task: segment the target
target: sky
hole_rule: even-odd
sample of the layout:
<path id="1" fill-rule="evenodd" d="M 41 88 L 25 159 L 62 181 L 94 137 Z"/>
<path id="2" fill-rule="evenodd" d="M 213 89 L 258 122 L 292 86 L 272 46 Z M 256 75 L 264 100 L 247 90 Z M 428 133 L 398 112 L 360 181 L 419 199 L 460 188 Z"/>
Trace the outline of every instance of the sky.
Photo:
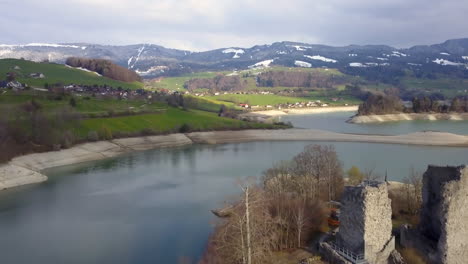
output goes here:
<path id="1" fill-rule="evenodd" d="M 228 47 L 248 47 L 282 41 L 291 41 L 338 46 L 353 44 L 385 44 L 401 48 L 415 45 L 440 43 L 448 39 L 468 37 L 468 29 L 465 16 L 468 12 L 468 0 L 462 0 L 211 0 L 0 0 L 0 10 L 4 10 L 0 16 L 0 44 L 53 43 L 88 43 L 118 45 L 148 43 L 161 45 L 172 48 L 200 51 Z"/>

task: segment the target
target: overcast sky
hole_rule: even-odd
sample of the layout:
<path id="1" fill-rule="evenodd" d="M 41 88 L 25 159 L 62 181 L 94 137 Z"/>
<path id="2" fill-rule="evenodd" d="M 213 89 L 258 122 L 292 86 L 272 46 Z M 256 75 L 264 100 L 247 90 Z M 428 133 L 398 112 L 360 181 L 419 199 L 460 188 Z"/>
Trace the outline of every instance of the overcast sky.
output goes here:
<path id="1" fill-rule="evenodd" d="M 398 47 L 407 47 L 417 44 L 433 44 L 442 42 L 448 39 L 468 37 L 468 23 L 466 17 L 468 13 L 468 0 L 0 0 L 0 44 L 22 44 L 34 42 L 57 43 L 83 42 L 102 44 L 129 44 L 146 43 L 159 44 L 167 47 L 200 51 L 224 47 L 248 47 L 258 44 L 267 44 L 284 40 L 340 46 L 351 44 L 386 44 Z"/>

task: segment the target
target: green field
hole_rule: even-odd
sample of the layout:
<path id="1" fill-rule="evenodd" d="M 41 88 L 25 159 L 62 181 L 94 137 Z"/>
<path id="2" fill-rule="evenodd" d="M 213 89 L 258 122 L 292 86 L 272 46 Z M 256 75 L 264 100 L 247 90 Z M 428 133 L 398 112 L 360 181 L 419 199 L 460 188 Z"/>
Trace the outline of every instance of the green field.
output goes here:
<path id="1" fill-rule="evenodd" d="M 307 102 L 311 100 L 308 98 L 289 97 L 269 94 L 268 95 L 254 94 L 226 94 L 228 95 L 211 96 L 206 98 L 219 101 L 223 101 L 235 103 L 235 104 L 244 103 L 251 105 L 257 105 L 262 106 L 271 105 L 275 105 L 287 103 Z"/>
<path id="2" fill-rule="evenodd" d="M 0 95 L 0 113 L 4 114 L 3 119 L 14 118 L 7 115 L 16 107 L 33 100 L 40 105 L 40 111 L 51 117 L 54 112 L 61 111 L 67 108 L 85 115 L 76 127 L 61 128 L 73 131 L 79 140 L 86 140 L 89 132 L 94 131 L 98 132 L 105 128 L 113 135 L 118 137 L 133 136 L 144 134 L 163 134 L 180 132 L 181 127 L 186 126 L 187 131 L 236 130 L 240 129 L 275 128 L 285 128 L 283 126 L 255 123 L 222 117 L 218 117 L 217 113 L 220 108 L 220 104 L 224 104 L 229 107 L 235 105 L 208 99 L 194 98 L 198 103 L 198 108 L 185 110 L 170 106 L 163 102 L 157 102 L 149 103 L 139 100 L 102 99 L 91 97 L 75 96 L 76 106 L 72 107 L 70 103 L 71 96 L 62 96 L 58 99 L 47 92 L 39 92 L 29 91 L 18 93 L 8 91 Z M 206 111 L 196 110 L 206 108 Z"/>
<path id="3" fill-rule="evenodd" d="M 156 134 L 161 134 L 179 132 L 180 127 L 185 124 L 189 126 L 191 131 L 200 131 L 230 129 L 263 128 L 271 128 L 275 126 L 265 124 L 244 122 L 239 120 L 219 117 L 214 113 L 196 110 L 191 110 L 187 111 L 170 107 L 165 112 L 157 114 L 146 114 L 140 115 L 109 118 L 100 118 L 86 119 L 82 121 L 82 125 L 78 132 L 81 137 L 86 137 L 89 131 L 98 131 L 104 127 L 110 129 L 113 134 L 121 133 L 136 134 L 149 129 Z"/>
<path id="4" fill-rule="evenodd" d="M 43 88 L 47 82 L 49 84 L 61 83 L 65 85 L 73 84 L 86 85 L 108 85 L 116 88 L 119 87 L 133 89 L 143 88 L 143 83 L 137 82 L 131 83 L 127 83 L 110 79 L 106 77 L 98 76 L 97 74 L 77 69 L 67 67 L 64 65 L 49 63 L 38 63 L 26 60 L 8 59 L 0 59 L 0 80 L 6 78 L 6 74 L 9 72 L 16 72 L 18 81 L 33 87 Z M 46 77 L 43 79 L 35 79 L 28 76 L 32 73 L 43 73 Z M 14 69 L 15 65 L 21 68 L 18 70 Z"/>
<path id="5" fill-rule="evenodd" d="M 251 105 L 256 105 L 263 106 L 270 105 L 274 106 L 280 104 L 303 102 L 315 101 L 319 100 L 323 103 L 326 103 L 332 105 L 357 104 L 362 102 L 358 99 L 353 97 L 347 96 L 341 96 L 337 91 L 325 93 L 327 92 L 316 91 L 318 92 L 310 92 L 308 97 L 291 97 L 268 94 L 269 95 L 253 94 L 231 94 L 215 96 L 210 96 L 205 98 L 220 101 L 224 101 L 233 103 L 237 104 L 244 103 Z M 333 96 L 334 97 L 343 99 L 336 102 L 332 101 Z"/>
<path id="6" fill-rule="evenodd" d="M 84 96 L 75 96 L 76 104 L 75 110 L 83 114 L 89 114 L 100 115 L 107 114 L 110 112 L 117 114 L 130 111 L 135 113 L 142 112 L 154 112 L 163 110 L 167 108 L 167 105 L 162 103 L 154 103 L 148 104 L 144 102 L 136 100 L 99 99 L 99 98 Z M 24 92 L 17 94 L 11 91 L 8 91 L 0 96 L 0 109 L 3 107 L 13 106 L 30 101 L 33 99 L 40 104 L 45 111 L 49 111 L 62 108 L 66 106 L 70 106 L 70 96 L 60 97 L 59 100 L 49 96 L 47 92 Z"/>

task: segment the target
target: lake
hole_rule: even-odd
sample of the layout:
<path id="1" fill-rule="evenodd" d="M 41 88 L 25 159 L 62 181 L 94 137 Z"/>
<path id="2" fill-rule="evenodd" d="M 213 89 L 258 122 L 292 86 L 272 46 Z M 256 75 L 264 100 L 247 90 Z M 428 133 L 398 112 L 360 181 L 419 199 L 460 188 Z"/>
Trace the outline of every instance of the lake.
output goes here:
<path id="1" fill-rule="evenodd" d="M 357 124 L 345 123 L 349 118 L 355 114 L 355 112 L 337 112 L 333 113 L 326 113 L 310 115 L 291 115 L 278 117 L 280 120 L 286 122 L 290 121 L 294 126 L 302 128 L 322 129 L 337 132 L 344 133 L 373 134 L 392 135 L 405 134 L 422 131 L 435 131 L 448 132 L 458 134 L 468 135 L 468 121 L 452 121 L 448 120 L 430 121 L 419 120 L 415 121 L 388 122 L 384 123 Z"/>
<path id="2" fill-rule="evenodd" d="M 41 184 L 27 186 L 0 193 L 0 243 L 2 263 L 139 263 L 177 263 L 180 257 L 187 256 L 195 260 L 200 257 L 216 219 L 209 210 L 222 206 L 225 200 L 236 196 L 239 192 L 238 181 L 250 176 L 260 177 L 263 171 L 279 161 L 290 159 L 311 142 L 256 142 L 250 143 L 215 145 L 197 145 L 180 148 L 153 150 L 125 155 L 117 158 L 52 169 L 45 172 L 51 179 Z M 468 148 L 411 146 L 357 143 L 333 143 L 346 170 L 354 164 L 362 169 L 373 168 L 381 175 L 388 171 L 389 180 L 400 180 L 407 176 L 411 166 L 423 171 L 428 164 L 457 165 L 468 163 Z M 350 133 L 391 134 L 434 126 L 435 122 L 409 125 L 400 123 L 384 124 L 387 128 L 346 124 L 339 121 L 346 114 L 326 114 L 332 118 L 319 115 L 286 117 L 299 126 L 317 128 Z M 455 131 L 467 123 L 453 123 L 450 128 L 439 125 L 444 129 Z"/>

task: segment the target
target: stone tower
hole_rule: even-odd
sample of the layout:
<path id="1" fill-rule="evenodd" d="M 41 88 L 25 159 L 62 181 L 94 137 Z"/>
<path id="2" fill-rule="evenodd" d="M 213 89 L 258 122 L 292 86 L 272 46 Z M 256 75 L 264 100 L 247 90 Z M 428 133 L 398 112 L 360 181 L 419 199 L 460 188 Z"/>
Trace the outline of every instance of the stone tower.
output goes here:
<path id="1" fill-rule="evenodd" d="M 342 203 L 340 219 L 341 223 L 337 238 L 338 245 L 357 254 L 363 254 L 368 263 L 386 263 L 389 256 L 395 247 L 394 237 L 392 236 L 391 205 L 391 201 L 388 196 L 388 192 L 386 183 L 372 182 L 366 182 L 355 187 L 346 187 L 342 199 Z"/>
<path id="2" fill-rule="evenodd" d="M 468 263 L 468 169 L 466 166 L 452 167 L 447 167 L 429 166 L 423 177 L 423 201 L 421 215 L 421 221 L 418 230 L 428 245 L 432 245 L 432 250 L 436 252 L 433 260 L 435 263 L 456 264 Z"/>

